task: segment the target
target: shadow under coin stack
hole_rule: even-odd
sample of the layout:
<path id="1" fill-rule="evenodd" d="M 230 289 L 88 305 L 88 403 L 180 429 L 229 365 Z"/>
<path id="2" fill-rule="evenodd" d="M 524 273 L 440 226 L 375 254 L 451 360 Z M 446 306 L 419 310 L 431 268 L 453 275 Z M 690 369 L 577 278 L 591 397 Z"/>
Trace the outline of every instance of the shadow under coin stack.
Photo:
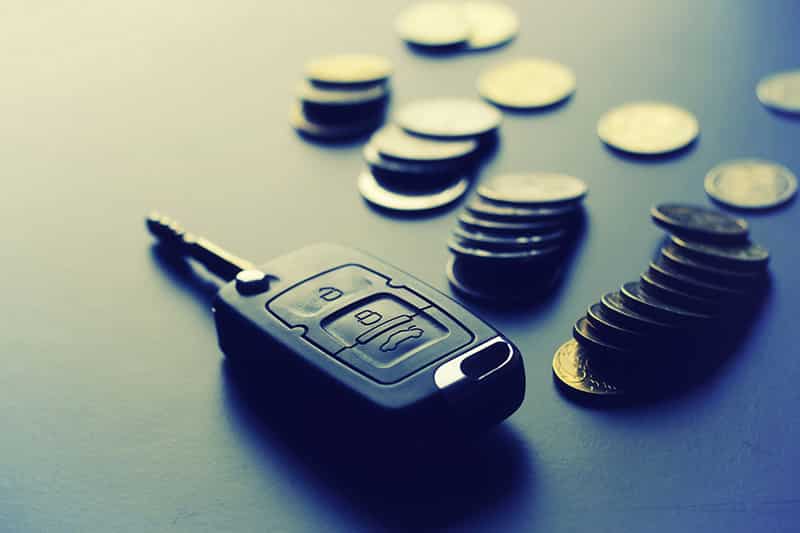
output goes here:
<path id="1" fill-rule="evenodd" d="M 358 178 L 358 187 L 361 194 L 370 204 L 396 212 L 417 212 L 442 208 L 460 199 L 467 191 L 480 163 L 495 148 L 501 116 L 497 110 L 479 100 L 469 99 L 436 99 L 414 102 L 402 107 L 395 117 L 395 124 L 387 125 L 374 134 L 364 149 L 363 156 L 367 165 Z"/>
<path id="2" fill-rule="evenodd" d="M 447 266 L 447 276 L 454 289 L 465 296 L 486 301 L 518 304 L 530 302 L 553 288 L 563 272 L 566 261 L 583 226 L 585 218 L 582 202 L 588 190 L 587 185 L 581 180 L 571 176 L 548 173 L 497 175 L 479 186 L 477 195 L 460 215 L 447 246 L 453 255 Z"/>
<path id="3" fill-rule="evenodd" d="M 306 64 L 306 79 L 299 84 L 297 91 L 298 100 L 290 110 L 290 123 L 300 134 L 316 140 L 329 142 L 344 141 L 365 136 L 382 125 L 389 97 L 389 81 L 392 71 L 392 66 L 389 60 L 380 56 L 352 54 L 321 57 Z"/>
<path id="4" fill-rule="evenodd" d="M 566 392 L 577 391 L 588 397 L 615 397 L 628 393 L 643 395 L 659 394 L 663 385 L 676 386 L 674 371 L 689 365 L 696 372 L 707 362 L 691 354 L 696 353 L 710 359 L 709 350 L 695 348 L 704 340 L 715 339 L 716 348 L 724 348 L 718 334 L 725 330 L 725 336 L 734 337 L 745 329 L 737 326 L 751 319 L 753 311 L 769 280 L 767 265 L 770 256 L 766 249 L 750 241 L 747 223 L 712 209 L 678 204 L 662 204 L 652 208 L 651 215 L 654 222 L 670 234 L 659 254 L 637 281 L 625 283 L 619 290 L 604 294 L 600 301 L 589 306 L 587 314 L 574 324 L 572 339 L 558 348 L 553 360 L 553 373 Z M 665 383 L 659 383 L 656 377 L 661 377 Z"/>

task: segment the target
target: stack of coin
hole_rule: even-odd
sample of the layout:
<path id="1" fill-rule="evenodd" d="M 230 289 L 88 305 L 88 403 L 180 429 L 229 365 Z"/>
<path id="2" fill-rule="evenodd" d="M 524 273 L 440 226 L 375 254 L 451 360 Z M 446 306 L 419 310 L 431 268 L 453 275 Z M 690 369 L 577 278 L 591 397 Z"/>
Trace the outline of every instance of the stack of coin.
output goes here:
<path id="1" fill-rule="evenodd" d="M 389 95 L 389 81 L 392 71 L 391 62 L 384 57 L 364 54 L 346 54 L 321 57 L 309 62 L 305 68 L 306 79 L 300 82 L 297 91 L 297 100 L 290 112 L 290 124 L 301 134 L 317 140 L 330 141 L 342 141 L 364 136 L 375 130 L 383 123 Z"/>
<path id="2" fill-rule="evenodd" d="M 394 211 L 420 211 L 441 208 L 456 201 L 465 194 L 478 166 L 496 142 L 501 116 L 494 108 L 478 100 L 466 99 L 433 99 L 413 102 L 401 108 L 395 117 L 395 124 L 387 125 L 374 133 L 362 152 L 368 167 L 359 175 L 358 188 L 365 200 L 378 207 Z"/>
<path id="3" fill-rule="evenodd" d="M 447 266 L 447 276 L 454 289 L 467 297 L 500 303 L 526 303 L 547 291 L 555 284 L 563 269 L 566 255 L 571 251 L 584 219 L 582 201 L 589 189 L 582 180 L 570 176 L 552 173 L 500 174 L 478 186 L 477 195 L 460 215 L 447 246 L 453 255 Z"/>
<path id="4" fill-rule="evenodd" d="M 654 222 L 670 234 L 659 255 L 637 281 L 624 283 L 619 290 L 604 294 L 599 302 L 590 305 L 586 314 L 574 324 L 573 338 L 558 349 L 553 360 L 554 375 L 566 389 L 597 396 L 614 396 L 629 392 L 652 392 L 641 390 L 641 384 L 653 381 L 635 379 L 644 375 L 656 375 L 652 368 L 659 366 L 665 370 L 668 363 L 677 363 L 681 352 L 701 338 L 719 331 L 733 320 L 748 319 L 754 301 L 768 282 L 767 264 L 770 256 L 766 249 L 750 241 L 747 222 L 711 209 L 681 204 L 662 204 L 652 208 L 651 215 Z"/>

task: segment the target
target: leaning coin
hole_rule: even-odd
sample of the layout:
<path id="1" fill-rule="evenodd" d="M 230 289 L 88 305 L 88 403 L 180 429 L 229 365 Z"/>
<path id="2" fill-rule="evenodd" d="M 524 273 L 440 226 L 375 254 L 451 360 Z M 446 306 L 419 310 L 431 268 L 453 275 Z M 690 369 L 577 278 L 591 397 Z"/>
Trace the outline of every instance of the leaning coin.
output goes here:
<path id="1" fill-rule="evenodd" d="M 558 348 L 554 355 L 552 366 L 553 373 L 561 385 L 578 392 L 594 396 L 619 396 L 624 394 L 624 380 L 619 377 L 615 379 L 607 377 L 605 373 L 596 371 L 592 362 L 591 352 L 572 338 Z"/>
<path id="2" fill-rule="evenodd" d="M 616 319 L 614 315 L 605 311 L 603 306 L 600 302 L 590 305 L 587 311 L 586 317 L 591 325 L 601 338 L 606 340 L 612 344 L 631 349 L 641 348 L 646 345 L 649 337 L 641 332 L 627 328 Z"/>
<path id="3" fill-rule="evenodd" d="M 295 128 L 298 132 L 309 137 L 326 141 L 340 141 L 365 136 L 380 126 L 383 120 L 382 116 L 359 120 L 353 123 L 333 124 L 323 124 L 310 120 L 298 102 L 290 109 L 289 121 L 291 126 Z"/>
<path id="4" fill-rule="evenodd" d="M 798 186 L 797 178 L 792 171 L 781 165 L 772 162 L 760 160 L 736 160 L 726 162 L 716 166 L 709 171 L 705 178 L 704 186 L 707 193 L 711 198 L 723 204 L 738 208 L 749 209 L 761 209 L 774 207 L 789 201 L 796 194 Z"/>
<path id="5" fill-rule="evenodd" d="M 757 97 L 762 104 L 770 108 L 787 113 L 800 113 L 800 70 L 780 72 L 766 77 L 759 81 L 756 89 Z"/>
<path id="6" fill-rule="evenodd" d="M 597 134 L 603 142 L 612 147 L 625 152 L 642 155 L 657 155 L 676 151 L 690 144 L 699 135 L 699 126 L 695 117 L 686 110 L 668 103 L 646 101 L 629 103 L 613 109 L 602 116 L 597 125 Z"/>
<path id="7" fill-rule="evenodd" d="M 639 282 L 628 282 L 621 286 L 620 293 L 624 301 L 639 313 L 657 320 L 677 324 L 687 325 L 707 321 L 713 317 L 709 314 L 692 311 L 679 306 L 670 304 L 658 298 L 643 290 Z"/>
<path id="8" fill-rule="evenodd" d="M 585 182 L 572 176 L 562 174 L 541 172 L 505 174 L 494 176 L 482 183 L 477 189 L 478 195 L 487 200 L 504 204 L 527 205 L 559 204 L 578 201 L 585 197 L 588 191 L 588 187 Z"/>
<path id="9" fill-rule="evenodd" d="M 461 98 L 439 98 L 416 101 L 407 104 L 398 111 L 395 117 L 397 124 L 404 129 L 412 133 L 425 136 L 450 139 L 455 138 L 474 137 L 486 134 L 498 128 L 502 119 L 500 114 L 496 109 L 477 99 Z"/>
<path id="10" fill-rule="evenodd" d="M 558 220 L 546 220 L 526 222 L 504 222 L 493 220 L 481 219 L 464 212 L 459 214 L 458 220 L 461 225 L 469 230 L 478 231 L 485 231 L 497 233 L 520 235 L 553 231 L 565 228 Z"/>
<path id="11" fill-rule="evenodd" d="M 688 293 L 719 301 L 730 302 L 743 298 L 749 295 L 746 291 L 702 280 L 684 273 L 673 267 L 662 258 L 651 262 L 647 271 L 649 276 L 663 285 Z"/>
<path id="12" fill-rule="evenodd" d="M 688 255 L 709 263 L 737 270 L 758 271 L 766 268 L 769 260 L 769 253 L 767 249 L 755 243 L 750 242 L 745 244 L 730 245 L 724 246 L 682 239 L 672 235 L 671 240 L 673 244 L 682 250 Z"/>
<path id="13" fill-rule="evenodd" d="M 495 251 L 479 247 L 467 241 L 454 238 L 450 238 L 447 244 L 449 251 L 458 257 L 463 257 L 469 259 L 477 259 L 496 262 L 545 262 L 560 258 L 563 249 L 559 246 L 553 246 L 545 248 L 537 247 L 519 249 L 508 251 Z"/>
<path id="14" fill-rule="evenodd" d="M 489 202 L 479 197 L 474 199 L 465 206 L 470 213 L 479 218 L 483 218 L 494 219 L 502 221 L 511 221 L 547 219 L 562 217 L 576 216 L 580 216 L 581 212 L 579 203 L 574 203 L 561 205 L 541 206 L 533 207 L 517 206 L 510 204 L 502 204 L 494 202 Z"/>
<path id="15" fill-rule="evenodd" d="M 767 280 L 766 271 L 739 271 L 720 267 L 694 259 L 672 243 L 669 243 L 661 248 L 661 257 L 667 265 L 685 274 L 706 282 L 722 285 L 736 289 L 749 290 L 763 286 Z"/>
<path id="16" fill-rule="evenodd" d="M 470 230 L 462 227 L 457 227 L 453 229 L 453 235 L 460 239 L 469 243 L 474 246 L 492 249 L 496 249 L 526 247 L 546 247 L 550 245 L 563 244 L 568 234 L 566 230 L 561 229 L 540 233 L 517 235 L 505 235 L 502 233 L 493 233 L 485 231 Z"/>
<path id="17" fill-rule="evenodd" d="M 342 86 L 362 85 L 382 82 L 389 78 L 392 72 L 392 63 L 386 58 L 381 56 L 369 54 L 341 54 L 321 57 L 308 62 L 306 66 L 306 77 L 315 83 Z"/>
<path id="18" fill-rule="evenodd" d="M 470 33 L 466 46 L 471 50 L 481 50 L 496 47 L 511 41 L 517 34 L 519 27 L 519 19 L 515 11 L 505 4 L 494 1 L 468 1 L 463 4 L 463 12 L 470 28 Z"/>
<path id="19" fill-rule="evenodd" d="M 609 316 L 613 316 L 615 321 L 627 328 L 640 333 L 655 336 L 659 339 L 673 337 L 681 331 L 676 325 L 641 314 L 624 301 L 619 291 L 613 291 L 603 295 L 601 299 L 601 303 Z"/>
<path id="20" fill-rule="evenodd" d="M 370 141 L 382 155 L 398 159 L 420 162 L 443 161 L 463 158 L 472 155 L 478 147 L 478 143 L 474 139 L 452 140 L 438 140 L 411 135 L 395 125 L 388 125 L 375 132 Z"/>
<path id="21" fill-rule="evenodd" d="M 450 2 L 426 1 L 416 3 L 404 9 L 395 20 L 395 29 L 401 39 L 411 44 L 426 47 L 441 47 L 452 46 L 465 43 L 470 38 L 471 30 L 468 20 L 458 4 Z"/>
<path id="22" fill-rule="evenodd" d="M 575 91 L 576 82 L 574 74 L 569 68 L 550 60 L 534 58 L 514 60 L 489 69 L 481 74 L 478 80 L 478 92 L 484 98 L 502 107 L 521 109 L 531 109 L 551 106 L 565 99 Z"/>
<path id="23" fill-rule="evenodd" d="M 359 191 L 366 201 L 383 208 L 398 211 L 422 211 L 436 209 L 450 204 L 462 197 L 468 188 L 469 181 L 466 177 L 458 179 L 446 189 L 417 194 L 403 194 L 389 190 L 381 186 L 369 170 L 363 170 L 358 179 L 358 187 Z"/>
<path id="24" fill-rule="evenodd" d="M 593 354 L 610 357 L 616 360 L 629 360 L 634 358 L 634 354 L 631 349 L 602 338 L 598 331 L 594 327 L 585 315 L 576 321 L 573 327 L 573 338 L 580 344 L 588 349 Z"/>
<path id="25" fill-rule="evenodd" d="M 653 206 L 650 211 L 652 220 L 662 228 L 677 235 L 702 241 L 721 242 L 743 242 L 747 240 L 748 234 L 748 223 L 742 219 L 735 218 L 716 210 L 698 206 L 679 204 L 670 204 L 666 203 Z"/>
<path id="26" fill-rule="evenodd" d="M 725 303 L 718 300 L 715 300 L 684 291 L 663 282 L 652 276 L 647 270 L 640 275 L 640 286 L 644 292 L 664 302 L 690 311 L 712 315 L 718 314 Z"/>

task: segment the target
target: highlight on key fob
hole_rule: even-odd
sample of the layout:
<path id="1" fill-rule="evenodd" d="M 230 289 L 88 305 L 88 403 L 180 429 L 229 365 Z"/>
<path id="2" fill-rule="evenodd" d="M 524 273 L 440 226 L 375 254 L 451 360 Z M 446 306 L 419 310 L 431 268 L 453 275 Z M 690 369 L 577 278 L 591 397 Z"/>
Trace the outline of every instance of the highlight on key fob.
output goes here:
<path id="1" fill-rule="evenodd" d="M 265 363 L 264 358 L 284 358 L 300 364 L 301 373 L 322 377 L 364 405 L 387 416 L 402 417 L 405 423 L 469 430 L 486 427 L 505 419 L 518 408 L 524 398 L 525 382 L 521 353 L 510 341 L 458 303 L 414 277 L 360 251 L 332 244 L 315 244 L 290 253 L 257 267 L 206 240 L 188 233 L 170 219 L 156 214 L 147 217 L 147 227 L 167 248 L 198 261 L 228 283 L 221 288 L 212 304 L 220 346 L 227 356 L 240 362 Z"/>

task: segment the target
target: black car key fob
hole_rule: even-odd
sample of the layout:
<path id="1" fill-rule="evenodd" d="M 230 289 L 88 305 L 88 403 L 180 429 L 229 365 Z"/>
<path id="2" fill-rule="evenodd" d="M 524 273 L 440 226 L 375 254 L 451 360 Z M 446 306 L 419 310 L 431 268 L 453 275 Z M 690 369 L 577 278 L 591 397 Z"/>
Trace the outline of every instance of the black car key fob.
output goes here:
<path id="1" fill-rule="evenodd" d="M 166 218 L 151 215 L 147 225 L 161 241 L 203 262 L 210 270 L 231 281 L 220 289 L 213 303 L 214 318 L 221 348 L 230 359 L 280 369 L 287 358 L 302 373 L 315 374 L 385 418 L 403 419 L 405 424 L 443 427 L 480 428 L 501 421 L 516 410 L 524 397 L 525 381 L 521 353 L 506 338 L 455 301 L 408 274 L 360 251 L 332 244 L 317 244 L 298 250 L 256 267 L 227 253 L 208 242 L 186 233 Z"/>

